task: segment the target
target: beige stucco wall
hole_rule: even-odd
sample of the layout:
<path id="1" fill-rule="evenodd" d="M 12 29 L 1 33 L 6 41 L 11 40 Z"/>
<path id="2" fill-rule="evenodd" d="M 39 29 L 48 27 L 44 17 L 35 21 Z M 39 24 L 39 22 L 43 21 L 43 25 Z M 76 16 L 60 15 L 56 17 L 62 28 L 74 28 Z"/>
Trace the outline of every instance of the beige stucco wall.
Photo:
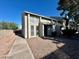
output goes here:
<path id="1" fill-rule="evenodd" d="M 39 20 L 40 18 L 36 16 L 32 16 L 34 15 L 30 16 L 30 27 L 33 26 L 34 26 L 34 36 L 29 35 L 32 37 L 36 37 L 37 36 L 36 33 L 36 27 L 39 26 Z M 30 35 L 31 33 L 31 27 L 30 29 Z"/>
<path id="2" fill-rule="evenodd" d="M 22 31 L 24 38 L 26 38 L 37 37 L 36 32 L 36 27 L 39 26 L 38 33 L 39 31 L 39 35 L 37 36 L 42 36 L 40 37 L 44 36 L 44 25 L 46 24 L 50 24 L 51 22 L 49 19 L 39 16 L 28 14 L 30 13 L 27 13 L 23 15 L 22 24 Z M 34 36 L 31 36 L 31 26 L 34 26 Z"/>
<path id="3" fill-rule="evenodd" d="M 25 39 L 26 37 L 27 39 L 27 15 L 23 15 L 22 22 L 22 33 Z"/>
<path id="4" fill-rule="evenodd" d="M 24 14 L 22 20 L 22 33 L 25 39 L 26 38 L 36 37 L 36 26 L 39 26 L 39 21 L 40 17 L 34 16 L 29 15 L 31 14 Z M 31 25 L 35 26 L 34 27 L 34 36 L 31 36 Z"/>
<path id="5" fill-rule="evenodd" d="M 22 15 L 22 32 L 23 38 L 25 35 L 25 26 L 24 15 Z"/>
<path id="6" fill-rule="evenodd" d="M 40 22 L 44 24 L 50 24 L 52 22 L 48 19 L 46 19 L 41 17 L 41 21 Z"/>
<path id="7" fill-rule="evenodd" d="M 43 37 L 44 35 L 44 25 L 41 23 L 40 22 L 39 31 L 40 37 Z"/>
<path id="8" fill-rule="evenodd" d="M 38 26 L 39 24 L 39 17 L 34 16 L 30 16 L 30 25 L 34 25 Z"/>

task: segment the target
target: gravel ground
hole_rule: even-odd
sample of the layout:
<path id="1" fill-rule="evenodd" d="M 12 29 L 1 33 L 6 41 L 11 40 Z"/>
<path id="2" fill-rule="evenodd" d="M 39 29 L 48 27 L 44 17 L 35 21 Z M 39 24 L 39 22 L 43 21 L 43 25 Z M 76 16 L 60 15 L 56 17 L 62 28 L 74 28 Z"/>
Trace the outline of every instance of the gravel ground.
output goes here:
<path id="1" fill-rule="evenodd" d="M 48 40 L 44 40 L 40 38 L 31 38 L 33 39 L 28 39 L 27 41 L 29 44 L 36 59 L 40 59 L 44 56 L 52 52 L 53 50 L 53 52 L 57 49 L 56 45 L 51 42 L 53 41 Z"/>
<path id="2" fill-rule="evenodd" d="M 11 48 L 11 47 L 13 44 L 15 40 L 15 33 L 14 35 L 13 30 L 0 30 L 0 59 L 5 59 L 5 55 L 7 55 Z"/>
<path id="3" fill-rule="evenodd" d="M 62 39 L 58 38 L 54 39 L 50 38 L 43 38 L 45 39 L 39 38 L 30 38 L 32 39 L 27 39 L 27 41 L 36 59 L 79 59 L 79 45 L 78 47 L 79 43 L 79 40 L 76 40 L 72 39 L 74 40 L 66 39 L 60 38 Z"/>

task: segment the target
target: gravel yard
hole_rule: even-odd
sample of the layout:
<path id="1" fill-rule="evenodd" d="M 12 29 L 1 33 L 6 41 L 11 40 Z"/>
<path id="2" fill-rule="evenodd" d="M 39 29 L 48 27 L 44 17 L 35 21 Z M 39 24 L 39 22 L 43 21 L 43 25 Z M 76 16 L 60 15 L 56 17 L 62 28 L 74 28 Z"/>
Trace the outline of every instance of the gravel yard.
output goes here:
<path id="1" fill-rule="evenodd" d="M 13 31 L 14 30 L 0 30 L 0 59 L 5 59 L 6 56 L 4 55 L 7 55 L 11 48 L 15 40 L 15 35 Z"/>
<path id="2" fill-rule="evenodd" d="M 37 37 L 39 38 L 35 38 L 27 39 L 27 41 L 34 55 L 35 59 L 79 59 L 79 41 L 77 40 L 64 39 L 60 38 L 62 39 L 58 38 L 49 40 L 51 39 L 50 38 L 46 38 L 44 39 Z"/>
<path id="3" fill-rule="evenodd" d="M 33 53 L 36 59 L 40 59 L 44 56 L 52 52 L 53 50 L 53 52 L 57 49 L 56 45 L 51 42 L 53 41 L 48 40 L 44 40 L 40 38 L 31 38 L 33 39 L 28 39 L 27 42 L 28 42 Z"/>

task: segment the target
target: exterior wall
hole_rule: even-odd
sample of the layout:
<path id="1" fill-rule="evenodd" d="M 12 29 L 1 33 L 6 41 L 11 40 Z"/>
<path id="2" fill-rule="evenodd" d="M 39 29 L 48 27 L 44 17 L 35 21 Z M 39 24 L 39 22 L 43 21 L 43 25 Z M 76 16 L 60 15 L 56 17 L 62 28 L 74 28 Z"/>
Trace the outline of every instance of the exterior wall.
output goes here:
<path id="1" fill-rule="evenodd" d="M 25 14 L 23 15 L 22 24 L 22 33 L 25 39 L 26 38 L 30 38 L 30 14 Z"/>
<path id="2" fill-rule="evenodd" d="M 41 23 L 40 22 L 39 31 L 40 37 L 43 37 L 44 35 L 44 25 Z"/>
<path id="3" fill-rule="evenodd" d="M 27 14 L 26 16 L 24 15 L 23 14 L 22 21 L 22 33 L 25 39 L 26 37 L 27 39 Z"/>
<path id="4" fill-rule="evenodd" d="M 30 25 L 34 25 L 38 26 L 39 24 L 39 17 L 33 16 L 31 14 L 30 19 Z"/>
<path id="5" fill-rule="evenodd" d="M 25 38 L 29 38 L 38 36 L 36 34 L 36 27 L 40 25 L 39 24 L 40 17 L 34 16 L 29 14 L 25 14 L 23 15 L 22 24 L 22 33 L 24 37 Z M 34 36 L 31 35 L 31 26 L 34 26 Z"/>
<path id="6" fill-rule="evenodd" d="M 26 31 L 27 35 L 27 38 L 30 38 L 31 34 L 30 31 L 31 33 L 30 28 L 31 30 L 30 23 L 30 14 L 28 14 L 27 17 L 27 33 Z"/>
<path id="7" fill-rule="evenodd" d="M 44 18 L 41 17 L 41 21 L 40 22 L 44 24 L 50 24 L 52 22 L 48 19 Z"/>
<path id="8" fill-rule="evenodd" d="M 30 18 L 30 27 L 33 26 L 34 26 L 34 35 L 33 36 L 31 35 L 31 37 L 36 37 L 37 35 L 37 29 L 36 31 L 37 28 L 35 27 L 39 26 L 39 20 L 40 18 L 36 16 L 31 15 Z M 31 34 L 31 29 L 30 28 L 30 32 Z"/>
<path id="9" fill-rule="evenodd" d="M 49 24 L 52 22 L 48 19 L 41 17 L 40 18 L 40 23 L 39 28 L 40 30 L 39 31 L 40 37 L 43 37 L 44 35 L 44 25 Z"/>
<path id="10" fill-rule="evenodd" d="M 39 34 L 38 37 L 39 36 L 43 37 L 44 35 L 44 25 L 48 25 L 52 23 L 51 22 L 50 19 L 39 16 L 28 13 L 26 13 L 23 15 L 22 26 L 22 31 L 24 38 L 28 38 L 28 39 L 33 37 L 37 37 L 37 32 L 38 30 L 39 33 Z M 34 33 L 34 35 L 31 34 Z M 38 29 L 37 28 L 38 26 Z M 33 29 L 33 30 L 32 31 L 32 29 Z"/>

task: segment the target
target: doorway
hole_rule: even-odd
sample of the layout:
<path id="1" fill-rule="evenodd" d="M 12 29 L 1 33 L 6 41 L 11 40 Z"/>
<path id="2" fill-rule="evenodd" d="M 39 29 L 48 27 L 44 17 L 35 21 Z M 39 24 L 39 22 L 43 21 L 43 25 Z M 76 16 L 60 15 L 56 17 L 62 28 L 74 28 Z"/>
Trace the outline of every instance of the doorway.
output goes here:
<path id="1" fill-rule="evenodd" d="M 52 25 L 44 25 L 44 36 L 51 36 L 52 33 L 51 28 L 52 30 Z"/>

